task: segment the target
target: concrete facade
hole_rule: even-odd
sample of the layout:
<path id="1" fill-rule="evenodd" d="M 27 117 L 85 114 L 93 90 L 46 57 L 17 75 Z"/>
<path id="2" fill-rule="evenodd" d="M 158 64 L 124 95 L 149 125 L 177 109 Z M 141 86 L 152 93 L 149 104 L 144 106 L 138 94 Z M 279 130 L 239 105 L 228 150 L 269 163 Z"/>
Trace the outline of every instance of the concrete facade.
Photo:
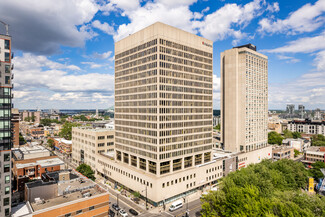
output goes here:
<path id="1" fill-rule="evenodd" d="M 222 131 L 221 141 L 224 145 L 225 150 L 236 152 L 242 151 L 247 152 L 258 149 L 263 148 L 267 146 L 268 113 L 268 57 L 257 52 L 254 45 L 249 44 L 221 52 L 221 133 Z"/>
<path id="2" fill-rule="evenodd" d="M 103 128 L 79 127 L 74 127 L 72 130 L 72 159 L 74 163 L 78 164 L 85 163 L 89 165 L 93 168 L 96 168 L 96 162 L 97 154 L 104 153 L 113 152 L 114 148 L 114 130 Z"/>

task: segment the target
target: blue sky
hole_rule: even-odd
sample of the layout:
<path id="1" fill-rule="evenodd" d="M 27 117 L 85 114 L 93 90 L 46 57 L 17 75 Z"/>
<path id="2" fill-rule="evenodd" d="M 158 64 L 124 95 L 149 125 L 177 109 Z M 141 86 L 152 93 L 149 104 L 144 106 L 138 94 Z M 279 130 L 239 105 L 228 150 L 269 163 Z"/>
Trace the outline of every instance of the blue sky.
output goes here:
<path id="1" fill-rule="evenodd" d="M 100 0 L 96 1 L 90 0 L 40 0 L 12 0 L 8 1 L 0 0 L 0 19 L 9 24 L 15 53 L 14 104 L 18 109 L 51 108 L 108 108 L 114 104 L 114 42 L 119 40 L 155 22 L 159 21 L 182 29 L 204 37 L 214 41 L 214 109 L 220 109 L 220 52 L 245 43 L 252 43 L 257 46 L 258 51 L 269 57 L 269 109 L 284 109 L 287 103 L 304 104 L 307 109 L 325 108 L 325 0 L 311 1 L 298 0 L 274 1 L 253 0 L 249 1 L 239 0 L 234 1 L 206 0 L 114 0 L 110 1 Z M 2 34 L 4 30 L 0 27 Z"/>

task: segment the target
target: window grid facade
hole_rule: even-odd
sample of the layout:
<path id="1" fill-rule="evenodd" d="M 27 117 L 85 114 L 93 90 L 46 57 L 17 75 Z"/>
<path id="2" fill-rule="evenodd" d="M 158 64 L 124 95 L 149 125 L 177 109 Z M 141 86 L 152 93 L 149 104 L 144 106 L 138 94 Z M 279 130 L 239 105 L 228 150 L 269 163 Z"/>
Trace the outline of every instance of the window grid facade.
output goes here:
<path id="1" fill-rule="evenodd" d="M 115 122 L 116 138 L 115 142 L 116 152 L 116 159 L 150 173 L 161 175 L 185 168 L 185 157 L 187 168 L 211 160 L 212 138 L 212 52 L 207 52 L 178 43 L 158 35 L 144 43 L 115 55 Z M 131 160 L 124 161 L 123 157 L 131 155 Z M 195 154 L 200 156 L 194 158 Z M 126 152 L 128 155 L 121 154 Z"/>

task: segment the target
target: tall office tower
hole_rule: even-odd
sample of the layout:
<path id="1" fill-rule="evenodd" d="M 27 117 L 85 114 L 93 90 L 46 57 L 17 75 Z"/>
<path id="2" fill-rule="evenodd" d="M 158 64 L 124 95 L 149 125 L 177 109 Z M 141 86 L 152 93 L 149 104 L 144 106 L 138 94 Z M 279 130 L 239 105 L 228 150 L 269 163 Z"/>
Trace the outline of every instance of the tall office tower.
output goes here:
<path id="1" fill-rule="evenodd" d="M 212 142 L 212 84 L 212 41 L 170 26 L 158 22 L 115 43 L 115 150 L 115 159 L 147 173 L 157 176 L 174 173 L 211 160 Z"/>
<path id="2" fill-rule="evenodd" d="M 293 115 L 295 110 L 295 105 L 293 104 L 287 104 L 286 108 L 286 112 L 291 115 Z"/>
<path id="3" fill-rule="evenodd" d="M 314 119 L 317 120 L 321 120 L 322 119 L 321 110 L 318 108 L 317 107 L 314 113 Z"/>
<path id="4" fill-rule="evenodd" d="M 299 113 L 301 118 L 304 118 L 305 112 L 305 106 L 303 105 L 298 105 L 298 107 Z"/>
<path id="5" fill-rule="evenodd" d="M 11 136 L 11 118 L 12 96 L 11 89 L 12 91 L 12 82 L 11 84 L 12 76 L 12 66 L 11 61 L 12 57 L 11 46 L 11 39 L 7 31 L 6 35 L 0 34 L 0 181 L 0 187 L 1 191 L 0 200 L 0 216 L 10 216 L 11 210 L 11 149 L 12 145 Z"/>
<path id="6" fill-rule="evenodd" d="M 268 57 L 257 52 L 255 45 L 249 44 L 227 50 L 221 53 L 221 133 L 222 131 L 221 139 L 226 151 L 227 150 L 235 152 L 242 151 L 247 152 L 267 146 L 268 97 Z"/>

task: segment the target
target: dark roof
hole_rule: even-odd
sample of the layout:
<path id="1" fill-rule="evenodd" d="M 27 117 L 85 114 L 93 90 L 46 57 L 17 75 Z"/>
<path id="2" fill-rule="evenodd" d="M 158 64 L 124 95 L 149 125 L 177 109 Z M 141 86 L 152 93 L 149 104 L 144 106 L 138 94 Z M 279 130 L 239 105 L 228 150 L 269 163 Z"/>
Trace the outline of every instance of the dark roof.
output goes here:
<path id="1" fill-rule="evenodd" d="M 240 48 L 245 47 L 251 49 L 255 51 L 257 50 L 256 46 L 250 43 L 249 44 L 241 45 L 242 46 L 232 47 L 235 48 Z"/>

